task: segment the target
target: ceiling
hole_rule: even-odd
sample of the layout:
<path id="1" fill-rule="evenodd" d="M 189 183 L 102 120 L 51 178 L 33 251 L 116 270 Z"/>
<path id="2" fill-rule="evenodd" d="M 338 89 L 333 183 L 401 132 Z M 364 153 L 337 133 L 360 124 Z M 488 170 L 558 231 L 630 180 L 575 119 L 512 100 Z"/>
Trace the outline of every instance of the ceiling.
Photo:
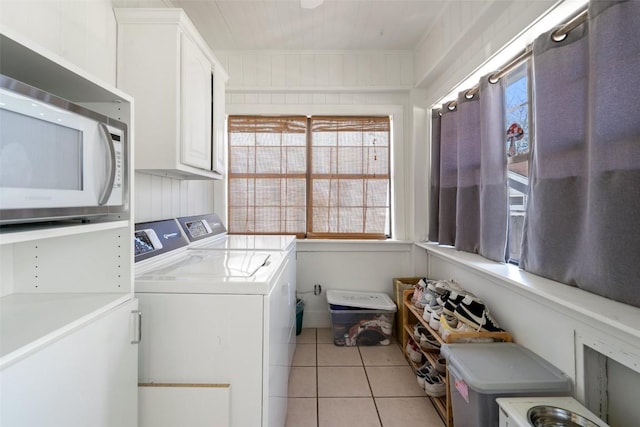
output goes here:
<path id="1" fill-rule="evenodd" d="M 310 9 L 301 8 L 300 0 L 161 0 L 165 5 L 183 8 L 213 50 L 363 50 L 412 50 L 431 27 L 446 0 L 326 0 L 316 8 Z"/>

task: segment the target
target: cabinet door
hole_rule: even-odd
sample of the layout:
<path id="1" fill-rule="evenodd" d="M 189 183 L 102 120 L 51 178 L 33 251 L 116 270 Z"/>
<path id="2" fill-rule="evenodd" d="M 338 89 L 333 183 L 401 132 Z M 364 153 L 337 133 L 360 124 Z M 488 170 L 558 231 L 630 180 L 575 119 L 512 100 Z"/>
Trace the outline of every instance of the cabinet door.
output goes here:
<path id="1" fill-rule="evenodd" d="M 225 80 L 220 72 L 216 71 L 214 76 L 213 85 L 213 151 L 213 171 L 223 175 L 225 172 L 225 160 L 226 156 L 225 133 Z"/>
<path id="2" fill-rule="evenodd" d="M 40 426 L 55 427 L 135 427 L 137 423 L 137 345 L 132 343 L 132 310 L 137 310 L 137 299 L 121 305 L 57 341 L 0 372 L 0 424 L 4 427 Z"/>
<path id="3" fill-rule="evenodd" d="M 181 160 L 183 164 L 207 170 L 212 170 L 212 141 L 211 137 L 212 111 L 212 69 L 211 64 L 205 55 L 184 32 L 181 36 L 181 110 L 180 114 L 181 120 Z"/>

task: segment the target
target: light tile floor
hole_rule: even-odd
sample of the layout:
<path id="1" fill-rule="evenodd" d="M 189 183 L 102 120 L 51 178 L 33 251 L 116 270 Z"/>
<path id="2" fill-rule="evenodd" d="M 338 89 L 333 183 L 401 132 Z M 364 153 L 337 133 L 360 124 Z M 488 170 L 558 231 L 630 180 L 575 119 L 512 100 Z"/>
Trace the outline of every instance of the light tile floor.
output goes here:
<path id="1" fill-rule="evenodd" d="M 305 327 L 297 338 L 297 345 L 290 377 L 287 421 L 286 427 L 404 427 L 408 426 L 443 427 L 443 422 L 422 389 L 418 386 L 414 375 L 399 346 L 395 343 L 385 346 L 357 347 L 338 347 L 333 344 L 331 328 L 314 329 Z"/>

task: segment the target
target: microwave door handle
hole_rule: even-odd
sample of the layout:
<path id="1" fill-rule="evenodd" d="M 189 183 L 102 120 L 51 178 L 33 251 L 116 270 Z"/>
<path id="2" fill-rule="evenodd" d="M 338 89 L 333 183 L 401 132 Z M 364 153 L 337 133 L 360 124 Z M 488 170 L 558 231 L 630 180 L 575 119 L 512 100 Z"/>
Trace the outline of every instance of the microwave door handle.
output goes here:
<path id="1" fill-rule="evenodd" d="M 104 140 L 108 148 L 109 154 L 109 176 L 106 184 L 100 196 L 98 201 L 98 205 L 102 206 L 106 203 L 111 195 L 113 189 L 113 185 L 115 178 L 115 174 L 116 170 L 115 165 L 116 160 L 115 157 L 115 150 L 113 146 L 113 143 L 110 132 L 105 124 L 99 122 L 99 127 Z"/>

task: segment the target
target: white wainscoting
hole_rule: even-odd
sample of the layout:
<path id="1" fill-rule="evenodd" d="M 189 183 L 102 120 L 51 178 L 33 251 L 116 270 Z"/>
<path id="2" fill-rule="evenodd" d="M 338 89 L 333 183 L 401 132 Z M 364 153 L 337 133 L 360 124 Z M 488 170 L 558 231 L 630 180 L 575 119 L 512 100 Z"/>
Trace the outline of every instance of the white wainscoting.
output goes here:
<path id="1" fill-rule="evenodd" d="M 136 172 L 135 177 L 135 222 L 143 222 L 214 212 L 214 181 L 199 180 L 187 181 Z"/>
<path id="2" fill-rule="evenodd" d="M 330 314 L 326 298 L 326 291 L 331 289 L 361 291 L 382 292 L 392 296 L 392 278 L 397 277 L 407 277 L 407 272 L 412 271 L 411 260 L 412 242 L 394 241 L 338 241 L 316 240 L 297 240 L 297 293 L 305 302 L 303 324 L 304 328 L 331 327 Z M 320 295 L 313 295 L 314 284 L 320 284 L 323 289 Z"/>

